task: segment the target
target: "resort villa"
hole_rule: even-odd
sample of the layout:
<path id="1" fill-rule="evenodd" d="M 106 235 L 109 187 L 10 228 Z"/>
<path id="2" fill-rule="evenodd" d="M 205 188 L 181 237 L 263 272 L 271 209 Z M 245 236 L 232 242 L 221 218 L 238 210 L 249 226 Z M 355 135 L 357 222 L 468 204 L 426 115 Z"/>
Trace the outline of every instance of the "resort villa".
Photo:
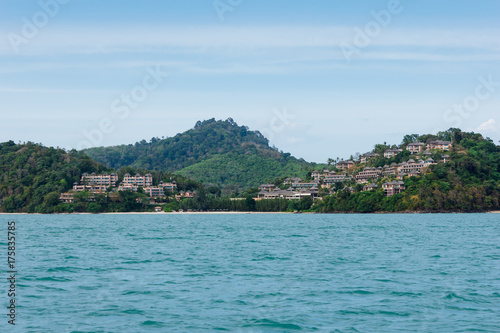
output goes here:
<path id="1" fill-rule="evenodd" d="M 86 191 L 90 193 L 87 201 L 94 201 L 95 194 L 106 194 L 109 192 L 128 191 L 137 192 L 139 188 L 143 188 L 145 194 L 152 198 L 165 197 L 165 191 L 173 192 L 177 188 L 177 184 L 175 182 L 169 183 L 160 182 L 158 186 L 153 186 L 153 179 L 151 174 L 147 174 L 143 176 L 139 174 L 132 176 L 129 174 L 125 174 L 122 182 L 116 187 L 119 176 L 115 173 L 109 174 L 105 173 L 101 175 L 84 173 L 81 178 L 81 184 L 75 183 L 74 182 L 72 190 L 61 194 L 59 199 L 65 203 L 70 203 L 74 202 L 74 196 L 76 193 Z"/>

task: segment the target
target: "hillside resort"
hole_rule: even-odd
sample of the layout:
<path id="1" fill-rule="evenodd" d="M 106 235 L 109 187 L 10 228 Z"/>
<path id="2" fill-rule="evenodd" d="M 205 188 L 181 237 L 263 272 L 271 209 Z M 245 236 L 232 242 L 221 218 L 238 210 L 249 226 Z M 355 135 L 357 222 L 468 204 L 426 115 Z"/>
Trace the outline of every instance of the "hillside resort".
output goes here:
<path id="1" fill-rule="evenodd" d="M 287 178 L 280 184 L 261 184 L 258 188 L 259 192 L 255 196 L 254 200 L 276 199 L 299 200 L 306 197 L 313 199 L 321 199 L 320 192 L 327 195 L 346 190 L 354 193 L 354 185 L 362 185 L 362 191 L 371 191 L 382 188 L 385 196 L 389 197 L 405 191 L 404 179 L 410 177 L 418 177 L 427 171 L 427 167 L 439 163 L 445 163 L 449 161 L 449 155 L 444 153 L 452 148 L 451 141 L 436 140 L 428 143 L 416 142 L 390 149 L 382 153 L 368 153 L 360 156 L 359 161 L 350 160 L 337 162 L 331 170 L 315 170 L 310 173 L 310 179 L 305 180 L 295 177 Z M 85 172 L 81 178 L 80 184 L 74 182 L 72 190 L 61 194 L 59 199 L 64 203 L 73 203 L 75 199 L 75 194 L 84 191 L 89 192 L 88 201 L 94 201 L 97 194 L 101 195 L 116 196 L 119 191 L 128 191 L 145 193 L 150 199 L 150 203 L 155 204 L 156 200 L 171 196 L 178 200 L 185 198 L 193 198 L 197 191 L 177 191 L 177 185 L 175 181 L 165 183 L 160 181 L 155 185 L 151 173 L 143 175 L 139 174 L 133 175 L 126 173 L 120 183 L 118 173 L 89 174 Z M 370 161 L 383 157 L 387 159 L 394 158 L 405 151 L 409 151 L 409 158 L 399 163 L 394 162 L 378 167 L 370 166 Z M 440 155 L 439 160 L 434 160 L 431 156 Z"/>

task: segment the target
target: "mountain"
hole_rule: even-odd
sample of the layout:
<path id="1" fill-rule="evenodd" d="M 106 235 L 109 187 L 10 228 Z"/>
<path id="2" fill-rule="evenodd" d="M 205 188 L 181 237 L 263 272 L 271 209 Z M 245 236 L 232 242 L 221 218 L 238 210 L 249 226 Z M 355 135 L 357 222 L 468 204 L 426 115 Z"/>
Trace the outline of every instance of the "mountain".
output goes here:
<path id="1" fill-rule="evenodd" d="M 256 201 L 257 190 L 251 188 L 240 195 L 243 200 L 232 200 L 227 196 L 221 196 L 220 187 L 205 186 L 187 177 L 192 175 L 218 183 L 226 184 L 226 194 L 236 192 L 242 189 L 232 184 L 246 184 L 257 183 L 253 177 L 283 178 L 295 173 L 300 174 L 308 170 L 308 164 L 269 147 L 266 140 L 245 128 L 247 134 L 241 137 L 242 129 L 229 120 L 224 122 L 209 121 L 205 124 L 199 123 L 188 137 L 192 138 L 203 133 L 211 136 L 216 129 L 223 136 L 233 136 L 243 143 L 233 145 L 233 151 L 224 151 L 234 140 L 221 143 L 220 147 L 222 154 L 211 152 L 209 146 L 197 147 L 198 151 L 205 151 L 204 159 L 183 168 L 177 173 L 150 171 L 141 168 L 123 167 L 116 171 L 93 160 L 83 152 L 62 150 L 33 143 L 16 144 L 12 141 L 0 143 L 0 212 L 54 213 L 93 212 L 152 211 L 158 203 L 167 211 L 182 210 L 291 211 L 340 212 L 401 212 L 405 211 L 444 212 L 470 212 L 500 210 L 500 146 L 476 133 L 463 132 L 458 129 L 450 129 L 437 135 L 409 135 L 397 149 L 398 153 L 389 158 L 387 152 L 396 152 L 396 147 L 379 144 L 359 162 L 352 162 L 346 171 L 346 177 L 329 187 L 320 187 L 319 194 L 324 199 L 313 201 L 310 196 L 297 200 L 273 199 Z M 60 194 L 71 189 L 74 182 L 79 182 L 84 172 L 97 174 L 117 172 L 119 184 L 126 174 L 151 173 L 154 184 L 175 181 L 178 189 L 153 204 L 143 191 L 112 191 L 111 186 L 105 193 L 82 191 L 74 194 L 74 202 L 64 203 L 59 200 Z M 405 186 L 401 192 L 389 194 L 384 192 L 383 186 L 396 182 Z M 376 187 L 366 190 L 363 184 L 356 181 L 363 173 L 370 173 L 369 180 Z M 194 198 L 173 198 L 182 191 L 196 191 Z M 346 162 L 336 164 L 331 171 L 322 171 L 330 176 L 333 170 L 338 177 L 341 171 L 336 167 L 345 167 Z M 411 153 L 407 148 L 410 143 L 423 149 L 419 152 Z M 421 159 L 430 157 L 435 161 L 423 166 Z M 176 135 L 177 143 L 186 141 L 185 134 Z M 318 180 L 318 185 L 326 185 L 326 175 Z M 419 174 L 410 174 L 417 165 L 421 166 Z M 432 148 L 435 144 L 447 145 L 448 149 Z M 264 140 L 259 144 L 254 138 Z M 240 136 L 234 133 L 238 128 Z"/>
<path id="2" fill-rule="evenodd" d="M 170 138 L 163 139 L 153 138 L 148 142 L 143 140 L 134 144 L 92 148 L 83 151 L 95 160 L 115 169 L 125 166 L 154 170 L 159 170 L 179 173 L 206 184 L 210 184 L 233 189 L 244 189 L 257 186 L 261 183 L 285 176 L 293 176 L 304 177 L 313 164 L 300 160 L 269 146 L 269 142 L 259 131 L 251 131 L 247 126 L 240 126 L 230 118 L 224 121 L 212 119 L 203 121 L 198 121 L 194 128 Z"/>

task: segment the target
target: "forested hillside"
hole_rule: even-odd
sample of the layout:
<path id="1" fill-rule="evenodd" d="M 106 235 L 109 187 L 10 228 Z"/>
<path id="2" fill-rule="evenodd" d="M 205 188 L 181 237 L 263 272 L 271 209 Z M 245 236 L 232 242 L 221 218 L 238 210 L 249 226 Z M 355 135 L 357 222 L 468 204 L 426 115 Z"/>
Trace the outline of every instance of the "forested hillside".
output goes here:
<path id="1" fill-rule="evenodd" d="M 343 191 L 327 197 L 316 207 L 317 211 L 324 212 L 368 212 L 387 211 L 391 212 L 404 211 L 423 211 L 430 212 L 453 211 L 469 212 L 493 210 L 500 209 L 500 146 L 494 144 L 491 140 L 483 138 L 480 134 L 460 131 L 459 129 L 449 129 L 444 138 L 453 141 L 453 147 L 449 153 L 450 162 L 431 165 L 427 173 L 422 174 L 421 177 L 411 177 L 405 180 L 406 190 L 402 193 L 386 198 L 382 190 L 358 192 Z M 418 140 L 425 141 L 421 136 Z M 401 152 L 401 156 L 408 152 Z"/>
<path id="2" fill-rule="evenodd" d="M 125 166 L 152 170 L 175 171 L 204 183 L 208 183 L 223 187 L 244 189 L 283 176 L 302 176 L 306 173 L 305 169 L 313 165 L 270 147 L 267 139 L 259 131 L 251 131 L 245 126 L 239 126 L 230 118 L 224 121 L 217 121 L 213 119 L 197 122 L 194 128 L 171 138 L 162 139 L 152 138 L 148 143 L 144 140 L 135 144 L 106 147 L 91 148 L 83 151 L 95 160 L 115 169 Z"/>
<path id="3" fill-rule="evenodd" d="M 83 173 L 109 173 L 114 171 L 95 161 L 82 152 L 73 151 L 67 152 L 61 149 L 52 148 L 33 143 L 16 144 L 12 141 L 0 143 L 0 212 L 9 212 L 44 213 L 126 211 L 139 211 L 152 209 L 146 205 L 149 199 L 141 203 L 136 202 L 146 197 L 144 194 L 127 191 L 119 192 L 119 195 L 112 200 L 105 194 L 95 195 L 95 202 L 91 202 L 85 197 L 90 194 L 84 191 L 77 195 L 74 204 L 64 204 L 59 199 L 61 193 L 70 190 L 75 182 L 79 183 Z M 155 182 L 175 180 L 179 190 L 196 190 L 201 188 L 201 184 L 181 176 L 159 171 L 151 173 Z M 147 170 L 124 167 L 117 171 L 120 181 L 126 173 L 134 174 L 139 173 L 143 174 L 148 172 Z"/>
<path id="4" fill-rule="evenodd" d="M 51 148 L 29 142 L 18 146 L 12 141 L 0 143 L 0 211 L 9 212 L 23 211 L 28 212 L 37 212 L 49 207 L 59 204 L 59 194 L 71 188 L 73 183 L 79 181 L 82 173 L 86 172 L 90 173 L 94 172 L 98 173 L 109 171 L 104 165 L 95 162 L 84 153 L 75 151 L 67 152 L 61 149 Z"/>
<path id="5" fill-rule="evenodd" d="M 183 169 L 178 172 L 180 174 L 190 178 L 198 180 L 205 184 L 216 185 L 221 184 L 225 185 L 226 193 L 233 192 L 241 192 L 241 190 L 257 186 L 263 183 L 272 182 L 276 179 L 291 175 L 305 178 L 308 171 L 307 166 L 294 160 L 290 161 L 289 158 L 280 158 L 278 159 L 266 158 L 256 153 L 240 155 L 235 153 L 229 153 L 222 155 L 218 155 Z"/>
<path id="6" fill-rule="evenodd" d="M 0 143 L 0 212 L 22 212 L 37 213 L 150 211 L 159 203 L 166 211 L 181 209 L 206 210 L 308 211 L 325 212 L 400 212 L 404 211 L 437 212 L 474 212 L 500 209 L 500 146 L 476 133 L 463 132 L 458 129 L 450 129 L 437 135 L 406 136 L 400 148 L 414 141 L 429 142 L 438 138 L 451 141 L 451 148 L 445 152 L 438 149 L 426 151 L 436 162 L 423 167 L 417 176 L 404 175 L 400 179 L 405 188 L 402 192 L 389 196 L 384 194 L 383 185 L 396 178 L 395 174 L 383 173 L 375 180 L 376 190 L 365 190 L 363 183 L 357 183 L 355 176 L 368 167 L 384 169 L 403 164 L 417 156 L 404 149 L 400 149 L 398 154 L 390 158 L 383 157 L 383 149 L 392 148 L 386 145 L 376 145 L 370 154 L 376 155 L 365 163 L 357 162 L 345 172 L 349 177 L 329 187 L 322 187 L 322 179 L 318 183 L 321 199 L 314 200 L 310 197 L 288 201 L 284 199 L 255 201 L 258 190 L 254 187 L 263 182 L 272 182 L 281 186 L 285 177 L 296 175 L 310 180 L 313 164 L 309 164 L 269 148 L 265 139 L 254 133 L 242 136 L 243 130 L 231 121 L 220 122 L 212 121 L 198 124 L 187 140 L 187 132 L 175 139 L 162 140 L 166 146 L 173 140 L 181 143 L 186 152 L 189 140 L 201 140 L 199 132 L 212 137 L 214 132 L 222 131 L 220 135 L 232 136 L 231 142 L 240 141 L 231 152 L 227 141 L 216 154 L 214 142 L 196 150 L 205 152 L 204 158 L 174 173 L 160 170 L 150 171 L 144 168 L 122 167 L 116 171 L 119 183 L 126 174 L 152 174 L 154 185 L 163 182 L 176 182 L 176 190 L 154 203 L 142 190 L 128 191 L 109 187 L 105 193 L 99 192 L 90 193 L 85 190 L 74 194 L 74 202 L 64 204 L 60 199 L 61 193 L 70 190 L 74 182 L 80 182 L 83 173 L 111 173 L 115 170 L 93 160 L 83 152 L 62 150 L 33 143 L 16 144 L 12 141 Z M 175 197 L 182 191 L 197 191 L 193 198 Z M 148 146 L 160 149 L 158 142 L 151 142 Z M 229 196 L 240 196 L 240 200 L 231 200 Z M 259 139 L 245 141 L 247 136 Z M 440 161 L 446 153 L 447 161 Z M 220 183 L 225 185 L 221 192 Z M 339 173 L 335 166 L 330 166 Z"/>

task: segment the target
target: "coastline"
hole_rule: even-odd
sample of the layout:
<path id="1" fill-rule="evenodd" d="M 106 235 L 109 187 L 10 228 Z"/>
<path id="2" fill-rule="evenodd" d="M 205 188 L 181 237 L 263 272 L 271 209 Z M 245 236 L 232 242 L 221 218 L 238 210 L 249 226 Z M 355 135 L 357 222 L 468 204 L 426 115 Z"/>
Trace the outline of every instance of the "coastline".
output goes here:
<path id="1" fill-rule="evenodd" d="M 225 214 L 283 214 L 293 214 L 293 212 L 239 212 L 235 211 L 233 212 L 115 212 L 93 213 L 88 213 L 84 212 L 78 213 L 55 213 L 51 214 L 31 213 L 0 213 L 0 215 L 189 215 L 210 214 L 214 215 Z M 310 213 L 303 213 L 306 214 L 312 214 Z"/>
<path id="2" fill-rule="evenodd" d="M 300 212 L 296 213 L 292 212 L 243 212 L 235 211 L 213 212 L 212 211 L 206 212 L 115 212 L 93 213 L 80 212 L 78 213 L 55 213 L 51 214 L 31 213 L 4 213 L 0 212 L 0 215 L 199 215 L 203 214 L 212 215 L 230 215 L 253 214 L 319 214 L 323 215 L 344 214 L 361 214 L 365 215 L 376 214 L 460 214 L 483 213 L 487 213 L 500 214 L 500 210 L 494 210 L 496 211 L 474 212 L 433 212 L 413 211 L 391 212 L 383 212 L 385 211 L 378 212 L 366 213 L 344 212 L 321 213 L 315 212 Z"/>

